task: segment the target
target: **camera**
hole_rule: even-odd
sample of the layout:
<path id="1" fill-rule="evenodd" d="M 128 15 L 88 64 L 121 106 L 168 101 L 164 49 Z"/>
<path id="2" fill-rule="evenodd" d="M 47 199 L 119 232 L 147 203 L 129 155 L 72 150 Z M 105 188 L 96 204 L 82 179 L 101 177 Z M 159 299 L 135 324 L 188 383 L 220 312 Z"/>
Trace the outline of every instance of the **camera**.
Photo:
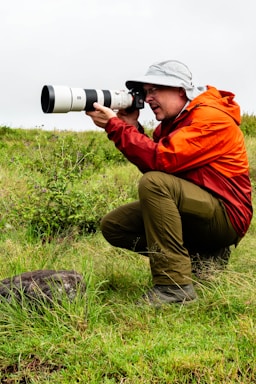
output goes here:
<path id="1" fill-rule="evenodd" d="M 94 111 L 93 103 L 96 102 L 102 105 L 110 108 L 114 110 L 117 109 L 127 109 L 131 111 L 136 109 L 140 109 L 144 108 L 144 94 L 142 89 L 133 89 L 128 91 L 122 90 L 100 90 L 92 89 L 72 88 L 65 86 L 44 85 L 41 94 L 41 106 L 44 113 L 66 113 L 72 111 Z"/>

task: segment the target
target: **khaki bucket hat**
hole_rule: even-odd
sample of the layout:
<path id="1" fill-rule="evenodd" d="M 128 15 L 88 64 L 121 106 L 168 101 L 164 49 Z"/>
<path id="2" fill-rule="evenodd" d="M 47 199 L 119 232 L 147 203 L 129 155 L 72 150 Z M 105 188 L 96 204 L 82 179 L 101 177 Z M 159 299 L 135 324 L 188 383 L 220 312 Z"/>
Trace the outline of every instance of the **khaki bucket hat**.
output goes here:
<path id="1" fill-rule="evenodd" d="M 185 91 L 188 99 L 192 100 L 207 89 L 205 86 L 194 86 L 192 82 L 192 75 L 189 69 L 186 65 L 179 61 L 175 60 L 168 60 L 157 63 L 151 65 L 144 76 L 139 77 L 132 80 L 127 80 L 126 85 L 128 89 L 139 88 L 143 86 L 143 84 L 150 84 L 167 86 L 174 87 L 182 87 Z"/>

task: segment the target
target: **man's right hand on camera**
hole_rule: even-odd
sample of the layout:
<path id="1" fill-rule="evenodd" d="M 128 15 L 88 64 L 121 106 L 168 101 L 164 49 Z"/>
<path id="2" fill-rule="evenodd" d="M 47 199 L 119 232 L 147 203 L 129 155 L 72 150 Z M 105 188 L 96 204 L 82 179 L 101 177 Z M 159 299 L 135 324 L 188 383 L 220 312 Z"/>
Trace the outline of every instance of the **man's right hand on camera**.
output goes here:
<path id="1" fill-rule="evenodd" d="M 95 125 L 101 128 L 105 128 L 109 120 L 113 117 L 117 117 L 117 114 L 111 109 L 107 107 L 103 106 L 96 102 L 92 104 L 95 109 L 94 111 L 86 111 L 85 114 L 91 117 Z"/>

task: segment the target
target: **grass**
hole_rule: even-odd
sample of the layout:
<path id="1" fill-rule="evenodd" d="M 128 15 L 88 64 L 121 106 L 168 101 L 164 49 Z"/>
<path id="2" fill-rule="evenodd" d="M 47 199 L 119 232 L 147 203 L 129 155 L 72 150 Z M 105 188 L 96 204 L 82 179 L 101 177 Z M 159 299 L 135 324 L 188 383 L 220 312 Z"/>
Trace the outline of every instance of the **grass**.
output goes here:
<path id="1" fill-rule="evenodd" d="M 136 306 L 135 302 L 150 285 L 150 271 L 147 259 L 125 250 L 115 249 L 106 242 L 99 231 L 82 235 L 74 230 L 64 236 L 56 236 L 49 241 L 42 241 L 41 237 L 29 237 L 26 225 L 21 223 L 18 216 L 12 216 L 12 204 L 23 197 L 27 190 L 26 177 L 29 162 L 33 164 L 32 153 L 27 153 L 22 145 L 24 138 L 33 146 L 35 141 L 28 132 L 19 132 L 19 139 L 16 143 L 7 129 L 8 140 L 2 139 L 1 171 L 0 178 L 2 229 L 0 236 L 0 256 L 1 266 L 0 279 L 26 271 L 38 269 L 74 269 L 83 274 L 87 285 L 87 295 L 72 302 L 64 301 L 61 307 L 57 302 L 50 308 L 42 304 L 40 313 L 26 304 L 0 302 L 0 382 L 5 384 L 22 383 L 52 383 L 56 384 L 81 383 L 167 384 L 220 383 L 256 383 L 256 293 L 255 289 L 256 223 L 254 218 L 247 234 L 237 248 L 233 248 L 229 265 L 225 271 L 216 274 L 212 280 L 205 282 L 194 280 L 199 300 L 193 304 L 185 306 L 175 305 L 157 309 Z M 98 169 L 93 178 L 87 174 L 86 185 L 83 178 L 76 180 L 76 188 L 88 188 L 101 194 L 99 209 L 107 211 L 120 203 L 134 198 L 136 181 L 139 174 L 131 164 L 122 163 L 104 168 L 98 158 Z M 255 192 L 256 172 L 255 154 L 256 138 L 247 136 L 246 141 Z M 14 163 L 10 161 L 10 150 L 19 160 Z M 48 150 L 46 145 L 42 152 L 45 157 Z M 37 170 L 32 173 L 38 177 Z M 103 200 L 104 190 L 107 196 Z M 37 137 L 38 133 L 32 132 Z"/>

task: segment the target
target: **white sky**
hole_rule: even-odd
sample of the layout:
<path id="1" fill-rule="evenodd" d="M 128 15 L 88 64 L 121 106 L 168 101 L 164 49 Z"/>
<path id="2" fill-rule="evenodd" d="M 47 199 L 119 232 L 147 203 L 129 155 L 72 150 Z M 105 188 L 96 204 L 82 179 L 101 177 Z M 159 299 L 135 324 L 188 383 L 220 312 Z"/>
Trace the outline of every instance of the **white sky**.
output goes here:
<path id="1" fill-rule="evenodd" d="M 256 0 L 101 0 L 2 0 L 0 4 L 0 42 L 1 46 L 0 73 L 0 125 L 25 128 L 38 127 L 77 130 L 85 130 L 93 127 L 90 119 L 81 112 L 73 112 L 65 114 L 44 114 L 41 109 L 40 98 L 42 86 L 47 84 L 86 88 L 105 89 L 125 89 L 125 83 L 127 79 L 143 75 L 151 64 L 157 61 L 169 59 L 177 59 L 188 65 L 194 76 L 194 83 L 198 85 L 209 84 L 236 94 L 236 101 L 240 104 L 242 113 L 256 114 Z M 155 115 L 147 108 L 141 112 L 141 123 L 151 121 Z"/>

